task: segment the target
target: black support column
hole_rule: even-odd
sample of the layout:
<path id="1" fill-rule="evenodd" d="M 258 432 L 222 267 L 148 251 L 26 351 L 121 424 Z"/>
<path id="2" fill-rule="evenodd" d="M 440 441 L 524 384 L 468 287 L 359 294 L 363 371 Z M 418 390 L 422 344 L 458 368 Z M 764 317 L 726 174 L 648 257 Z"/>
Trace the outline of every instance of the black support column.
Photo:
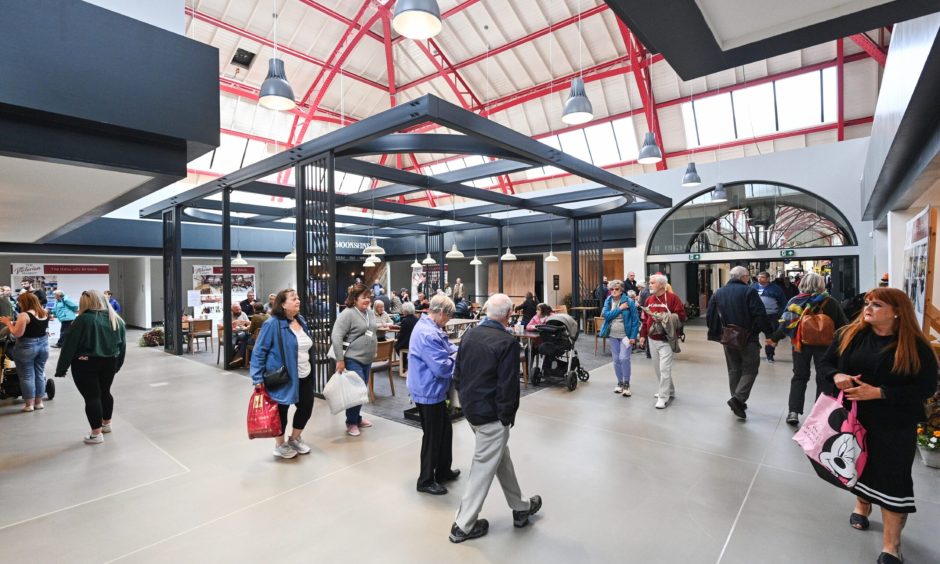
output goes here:
<path id="1" fill-rule="evenodd" d="M 178 355 L 182 353 L 182 323 L 181 316 L 183 308 L 182 292 L 181 253 L 181 205 L 163 211 L 163 269 L 165 352 Z"/>
<path id="2" fill-rule="evenodd" d="M 502 226 L 496 227 L 497 239 L 498 281 L 498 293 L 504 293 L 503 263 L 502 257 L 503 255 L 503 230 Z"/>
<path id="3" fill-rule="evenodd" d="M 223 188 L 222 193 L 222 281 L 223 334 L 219 344 L 222 348 L 223 368 L 227 370 L 232 359 L 231 345 L 232 341 L 232 320 L 231 307 L 232 303 L 231 296 L 232 289 L 231 256 L 231 188 Z"/>
<path id="4" fill-rule="evenodd" d="M 580 306 L 580 256 L 579 233 L 579 224 L 577 219 L 572 219 L 571 224 L 571 273 L 572 279 L 571 283 L 572 287 L 572 307 L 576 307 Z"/>

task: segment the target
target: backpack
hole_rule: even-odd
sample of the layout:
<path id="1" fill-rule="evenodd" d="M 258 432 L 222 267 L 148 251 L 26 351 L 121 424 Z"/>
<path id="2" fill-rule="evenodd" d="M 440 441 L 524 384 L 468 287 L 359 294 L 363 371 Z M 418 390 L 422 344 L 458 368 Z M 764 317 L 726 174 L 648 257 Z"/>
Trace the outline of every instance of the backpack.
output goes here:
<path id="1" fill-rule="evenodd" d="M 802 314 L 797 329 L 796 339 L 801 345 L 818 346 L 827 346 L 831 344 L 834 338 L 835 328 L 833 320 L 821 310 L 829 299 L 829 297 L 816 308 L 807 307 Z"/>

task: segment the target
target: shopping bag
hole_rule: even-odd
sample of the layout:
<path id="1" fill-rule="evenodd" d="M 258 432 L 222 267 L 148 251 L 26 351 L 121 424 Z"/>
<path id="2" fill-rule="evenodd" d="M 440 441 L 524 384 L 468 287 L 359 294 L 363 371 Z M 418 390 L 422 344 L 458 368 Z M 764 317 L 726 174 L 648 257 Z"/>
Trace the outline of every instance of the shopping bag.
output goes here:
<path id="1" fill-rule="evenodd" d="M 841 392 L 834 398 L 824 393 L 819 396 L 810 414 L 793 438 L 802 448 L 819 476 L 838 487 L 849 489 L 855 486 L 865 467 L 867 459 L 866 431 L 857 418 L 857 401 L 851 401 L 851 407 L 847 410 L 843 403 L 845 393 Z"/>
<path id="2" fill-rule="evenodd" d="M 248 409 L 247 422 L 249 439 L 277 437 L 283 435 L 278 410 L 278 404 L 272 400 L 263 386 L 257 386 L 251 396 Z"/>
<path id="3" fill-rule="evenodd" d="M 332 375 L 323 390 L 323 394 L 327 401 L 332 414 L 336 414 L 346 409 L 366 403 L 369 398 L 367 386 L 359 375 L 353 371 L 348 370 Z"/>

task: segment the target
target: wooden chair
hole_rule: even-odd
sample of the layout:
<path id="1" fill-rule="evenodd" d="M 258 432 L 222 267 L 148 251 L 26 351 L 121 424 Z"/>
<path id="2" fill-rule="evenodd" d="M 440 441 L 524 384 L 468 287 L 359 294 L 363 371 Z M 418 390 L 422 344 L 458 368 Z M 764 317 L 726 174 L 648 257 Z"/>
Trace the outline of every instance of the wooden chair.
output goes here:
<path id="1" fill-rule="evenodd" d="M 217 337 L 216 341 L 217 349 L 217 364 L 220 364 L 221 353 L 223 345 L 222 341 L 224 337 L 224 328 L 222 323 L 217 323 Z"/>
<path id="2" fill-rule="evenodd" d="M 600 318 L 591 316 L 593 317 L 587 317 L 585 321 L 585 332 L 588 334 L 594 334 L 598 330 L 599 326 L 596 322 Z"/>
<path id="3" fill-rule="evenodd" d="M 600 339 L 602 344 L 602 353 L 606 351 L 606 345 L 607 337 L 600 337 L 600 329 L 603 325 L 604 321 L 602 317 L 594 317 L 593 320 L 594 325 L 597 330 L 594 334 L 595 338 L 595 356 L 597 353 L 598 343 L 598 339 Z"/>
<path id="4" fill-rule="evenodd" d="M 395 395 L 394 384 L 392 372 L 392 354 L 394 350 L 394 341 L 382 341 L 378 343 L 377 352 L 372 364 L 369 376 L 369 385 L 368 383 L 370 403 L 375 401 L 374 387 L 373 387 L 376 374 L 383 372 L 388 374 L 391 391 L 393 396 Z"/>
<path id="5" fill-rule="evenodd" d="M 251 336 L 248 344 L 246 348 L 245 358 L 244 363 L 245 368 L 250 371 L 250 363 L 254 345 L 262 327 L 258 326 Z"/>
<path id="6" fill-rule="evenodd" d="M 529 357 L 528 350 L 531 344 L 527 344 L 522 347 L 520 355 L 520 366 L 523 377 L 524 388 L 528 388 L 529 370 Z"/>
<path id="7" fill-rule="evenodd" d="M 398 351 L 397 352 L 397 359 L 395 362 L 395 366 L 397 366 L 399 370 L 399 376 L 402 377 L 407 378 L 407 371 L 404 367 L 409 351 L 408 347 L 405 347 Z"/>
<path id="8" fill-rule="evenodd" d="M 207 347 L 208 345 L 211 351 L 213 347 L 211 326 L 212 320 L 207 319 L 205 320 L 194 320 L 190 322 L 190 353 L 194 355 L 195 349 L 198 345 L 199 339 L 203 340 Z"/>

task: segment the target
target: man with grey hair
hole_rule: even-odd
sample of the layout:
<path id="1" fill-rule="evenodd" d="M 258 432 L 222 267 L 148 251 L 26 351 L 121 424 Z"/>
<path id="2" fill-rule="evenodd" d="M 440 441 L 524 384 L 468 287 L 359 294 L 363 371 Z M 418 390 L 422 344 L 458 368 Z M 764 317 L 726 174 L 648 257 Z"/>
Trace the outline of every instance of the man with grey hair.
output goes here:
<path id="1" fill-rule="evenodd" d="M 632 291 L 638 294 L 639 290 L 637 283 L 636 276 L 635 272 L 629 271 L 626 278 L 623 282 L 625 291 L 628 295 L 630 291 Z"/>
<path id="2" fill-rule="evenodd" d="M 729 272 L 729 280 L 725 286 L 717 290 L 709 302 L 706 316 L 708 328 L 708 339 L 720 342 L 724 328 L 733 325 L 739 330 L 747 333 L 746 342 L 742 348 L 728 344 L 723 344 L 728 371 L 731 396 L 727 403 L 733 413 L 742 421 L 746 419 L 747 402 L 758 373 L 760 362 L 760 352 L 759 333 L 772 334 L 772 328 L 760 297 L 755 289 L 749 286 L 750 274 L 745 266 L 736 266 Z"/>
<path id="3" fill-rule="evenodd" d="M 767 271 L 761 271 L 758 275 L 753 287 L 757 292 L 765 308 L 767 316 L 772 328 L 772 332 L 776 331 L 778 325 L 777 321 L 786 308 L 787 298 L 782 288 L 777 285 L 772 283 L 770 275 Z M 764 347 L 767 361 L 773 364 L 775 347 L 768 345 Z M 769 339 L 770 333 L 764 336 Z"/>
<path id="4" fill-rule="evenodd" d="M 451 542 L 458 543 L 485 535 L 488 531 L 488 521 L 478 517 L 494 477 L 498 478 L 505 497 L 513 513 L 514 527 L 525 527 L 529 522 L 529 517 L 539 511 L 542 501 L 540 496 L 524 497 L 518 483 L 508 448 L 509 435 L 519 406 L 519 373 L 520 343 L 507 331 L 513 304 L 506 294 L 493 294 L 485 304 L 486 319 L 462 337 L 457 356 L 454 380 L 465 415 L 475 435 L 475 450 L 466 489 L 449 536 Z"/>
<path id="5" fill-rule="evenodd" d="M 659 382 L 659 388 L 656 398 L 655 409 L 665 409 L 676 394 L 671 372 L 674 354 L 670 341 L 675 339 L 676 334 L 666 334 L 666 331 L 678 331 L 678 327 L 668 324 L 654 323 L 657 319 L 676 314 L 680 323 L 686 321 L 686 313 L 681 300 L 673 293 L 667 290 L 669 280 L 665 275 L 658 273 L 649 277 L 650 294 L 645 303 L 644 311 L 645 315 L 641 324 L 639 343 L 641 347 L 646 343 L 649 349 L 655 373 Z M 653 330 L 655 325 L 658 330 Z"/>

